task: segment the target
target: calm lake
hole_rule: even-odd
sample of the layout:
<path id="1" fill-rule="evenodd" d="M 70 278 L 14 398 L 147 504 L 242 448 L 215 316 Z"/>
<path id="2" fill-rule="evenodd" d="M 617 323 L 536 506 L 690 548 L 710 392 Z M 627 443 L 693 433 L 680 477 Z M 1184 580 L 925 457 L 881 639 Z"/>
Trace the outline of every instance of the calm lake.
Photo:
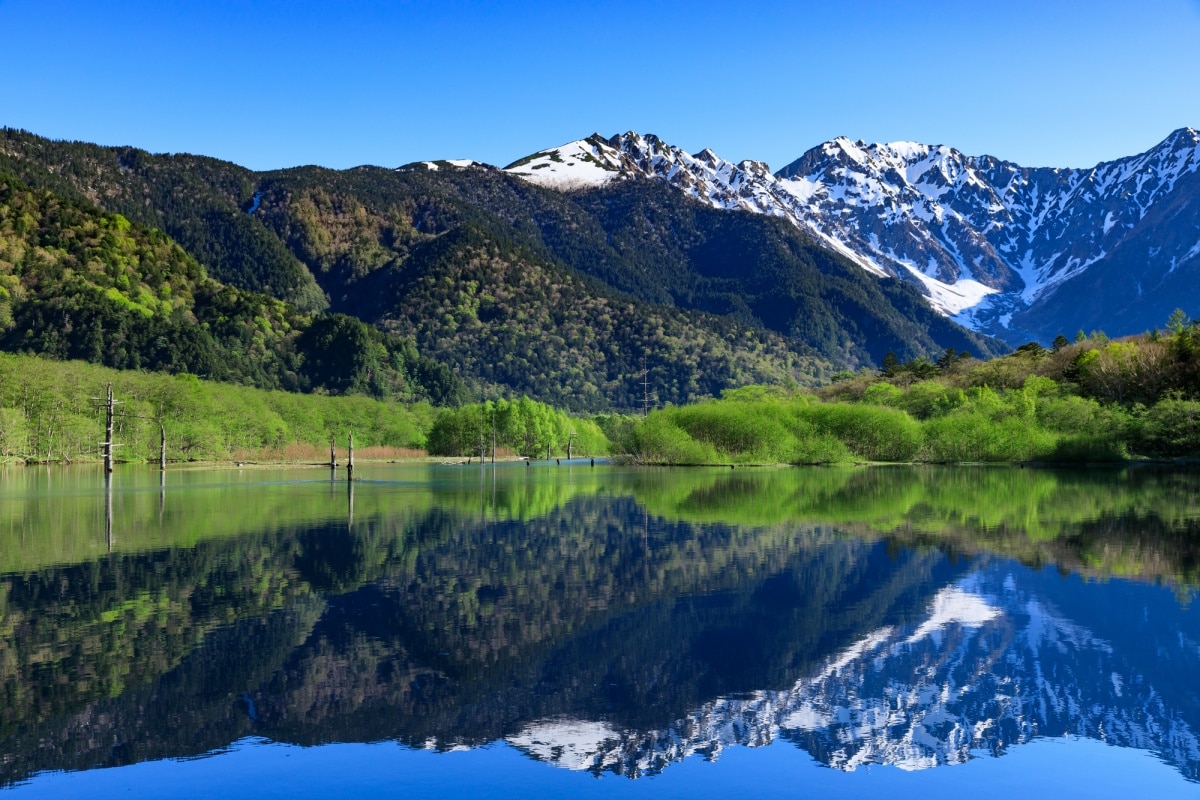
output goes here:
<path id="1" fill-rule="evenodd" d="M 1200 471 L 902 467 L 755 470 L 592 467 L 586 461 L 557 465 L 439 466 L 359 465 L 354 485 L 316 469 L 158 472 L 119 467 L 108 490 L 98 470 L 25 468 L 0 470 L 0 797 L 674 797 L 687 795 L 899 797 L 1200 796 Z"/>

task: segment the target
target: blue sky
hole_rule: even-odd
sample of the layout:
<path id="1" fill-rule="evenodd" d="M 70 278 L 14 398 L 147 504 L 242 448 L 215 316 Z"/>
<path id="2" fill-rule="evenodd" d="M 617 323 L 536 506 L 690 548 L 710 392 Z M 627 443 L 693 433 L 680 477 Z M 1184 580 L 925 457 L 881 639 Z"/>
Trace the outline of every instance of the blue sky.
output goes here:
<path id="1" fill-rule="evenodd" d="M 810 147 L 840 134 L 872 141 L 912 140 L 949 144 L 971 154 L 989 153 L 1030 166 L 1083 166 L 1145 150 L 1180 126 L 1200 127 L 1200 0 L 1059 0 L 835 2 L 604 2 L 332 2 L 229 0 L 181 2 L 1 0 L 0 123 L 51 137 L 140 146 L 154 152 L 200 152 L 259 169 L 314 163 L 338 168 L 367 163 L 394 166 L 420 159 L 469 157 L 501 165 L 538 150 L 597 132 L 647 131 L 693 152 L 708 147 L 728 159 L 757 158 L 778 169 Z"/>

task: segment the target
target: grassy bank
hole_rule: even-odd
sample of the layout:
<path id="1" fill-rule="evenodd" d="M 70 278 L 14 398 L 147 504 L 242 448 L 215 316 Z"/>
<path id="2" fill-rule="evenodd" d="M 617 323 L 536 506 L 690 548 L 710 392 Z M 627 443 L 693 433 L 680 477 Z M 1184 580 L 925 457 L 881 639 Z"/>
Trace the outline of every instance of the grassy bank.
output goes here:
<path id="1" fill-rule="evenodd" d="M 596 423 L 527 399 L 498 401 L 439 410 L 425 403 L 399 404 L 357 395 L 337 396 L 269 391 L 175 375 L 111 369 L 90 364 L 0 353 L 0 463 L 73 463 L 99 460 L 105 415 L 98 402 L 110 382 L 119 404 L 114 429 L 118 460 L 130 462 L 157 461 L 160 443 L 160 421 L 166 433 L 168 459 L 173 462 L 235 461 L 254 462 L 323 462 L 328 459 L 330 438 L 336 438 L 341 459 L 351 430 L 354 434 L 357 458 L 364 460 L 399 460 L 434 455 L 468 456 L 479 453 L 481 434 L 489 454 L 494 440 L 499 455 L 565 456 L 570 442 L 573 455 L 607 455 L 610 443 Z"/>
<path id="2" fill-rule="evenodd" d="M 1005 357 L 982 362 L 949 351 L 935 362 L 923 359 L 847 376 L 818 391 L 756 386 L 727 391 L 721 399 L 655 410 L 644 418 L 618 414 L 581 418 L 529 399 L 492 401 L 439 410 L 422 403 L 405 405 L 358 396 L 301 395 L 204 381 L 191 376 L 119 371 L 87 364 L 0 354 L 0 461 L 72 462 L 98 459 L 104 418 L 96 400 L 109 382 L 121 403 L 115 431 L 123 461 L 147 461 L 157 459 L 160 419 L 166 430 L 170 461 L 324 461 L 331 437 L 343 445 L 352 430 L 359 457 L 392 460 L 423 455 L 465 457 L 491 451 L 524 457 L 622 455 L 640 463 L 673 465 L 842 464 L 859 462 L 996 463 L 1118 463 L 1133 459 L 1200 459 L 1200 326 L 1176 320 L 1167 331 L 1112 343 L 1100 334 L 1046 348 L 1030 344 Z"/>
<path id="3" fill-rule="evenodd" d="M 1028 344 L 1009 356 L 982 362 L 949 352 L 935 363 L 924 359 L 846 377 L 814 393 L 750 386 L 726 393 L 722 399 L 681 407 L 667 407 L 613 431 L 620 449 L 645 464 L 820 464 L 865 461 L 950 463 L 976 462 L 1117 463 L 1133 459 L 1200 459 L 1200 326 L 1178 322 L 1171 329 L 1113 343 L 1099 334 L 1070 343 L 1063 339 L 1052 350 Z"/>
<path id="4" fill-rule="evenodd" d="M 289 460 L 317 455 L 327 458 L 330 438 L 336 436 L 342 447 L 352 429 L 358 449 L 376 447 L 408 452 L 422 451 L 436 411 L 426 404 L 402 405 L 356 396 L 336 397 L 269 391 L 201 380 L 194 377 L 116 370 L 78 362 L 63 362 L 0 353 L 0 459 L 12 462 L 73 462 L 99 459 L 104 413 L 94 398 L 100 397 L 109 382 L 119 402 L 114 428 L 120 461 L 157 460 L 160 437 L 159 419 L 166 430 L 168 457 L 171 461 L 248 460 L 253 456 Z"/>
<path id="5" fill-rule="evenodd" d="M 1174 457 L 1198 454 L 1185 440 L 1193 435 L 1191 420 L 1200 418 L 1200 403 L 1172 400 L 1135 414 L 1084 400 L 1041 395 L 1027 389 L 999 392 L 984 387 L 962 394 L 953 410 L 922 419 L 897 406 L 874 402 L 825 401 L 809 395 L 749 397 L 735 396 L 685 407 L 659 409 L 634 426 L 623 443 L 627 451 L 639 462 L 677 465 L 700 464 L 828 464 L 857 462 L 998 463 L 1027 462 L 1070 463 L 1115 463 L 1141 457 Z M 904 393 L 888 400 L 903 401 L 910 397 Z"/>

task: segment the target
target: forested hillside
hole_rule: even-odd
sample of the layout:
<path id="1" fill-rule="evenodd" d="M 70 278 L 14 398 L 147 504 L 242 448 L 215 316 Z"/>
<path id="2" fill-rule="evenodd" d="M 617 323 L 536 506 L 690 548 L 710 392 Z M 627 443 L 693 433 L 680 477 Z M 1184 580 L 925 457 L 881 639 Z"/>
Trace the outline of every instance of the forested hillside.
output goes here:
<path id="1" fill-rule="evenodd" d="M 88 201 L 104 210 L 167 233 L 209 270 L 213 278 L 235 287 L 273 295 L 307 311 L 321 310 L 327 303 L 308 270 L 269 231 L 245 212 L 253 203 L 256 175 L 247 169 L 215 159 L 188 155 L 158 156 L 131 147 L 102 147 L 86 143 L 48 140 L 20 131 L 5 128 L 0 139 L 0 171 L 16 175 L 27 183 L 65 197 Z"/>
<path id="2" fill-rule="evenodd" d="M 268 293 L 307 313 L 326 307 L 369 324 L 353 336 L 394 351 L 375 331 L 399 333 L 475 389 L 491 394 L 526 394 L 576 410 L 641 406 L 645 379 L 659 402 L 688 402 L 748 382 L 815 384 L 839 369 L 878 364 L 888 350 L 906 359 L 954 348 L 985 357 L 1003 351 L 1004 345 L 969 332 L 935 313 L 915 290 L 894 280 L 878 280 L 778 219 L 708 208 L 663 186 L 637 182 L 570 195 L 535 186 L 490 167 L 416 164 L 399 170 L 368 167 L 339 171 L 308 167 L 259 174 L 213 159 L 53 141 L 6 128 L 0 141 L 0 170 L 9 170 L 28 184 L 167 232 L 216 279 L 237 289 Z M 297 379 L 267 385 L 387 394 L 377 365 L 359 359 L 354 378 L 304 375 L 298 363 L 281 367 Z M 429 379 L 453 395 L 448 373 Z M 331 355 L 321 369 L 331 369 L 347 360 Z M 74 348 L 72 357 L 93 357 Z"/>
<path id="3" fill-rule="evenodd" d="M 84 201 L 65 199 L 44 190 L 31 189 L 12 177 L 0 175 L 0 348 L 66 359 L 81 359 L 118 368 L 192 373 L 214 379 L 270 388 L 454 402 L 462 388 L 449 370 L 418 355 L 410 340 L 381 332 L 349 316 L 311 316 L 278 299 L 224 285 L 208 277 L 202 265 L 161 232 L 132 222 L 120 215 L 102 213 Z"/>
<path id="4" fill-rule="evenodd" d="M 656 183 L 631 181 L 587 192 L 567 195 L 524 183 L 487 166 L 430 170 L 423 164 L 396 171 L 368 167 L 340 172 L 307 168 L 264 174 L 256 213 L 315 273 L 337 309 L 372 320 L 383 312 L 366 277 L 383 266 L 400 267 L 416 256 L 423 242 L 465 225 L 526 249 L 543 262 L 597 279 L 603 286 L 648 303 L 731 316 L 740 323 L 782 334 L 796 353 L 815 355 L 843 366 L 878 364 L 889 349 L 905 357 L 937 354 L 948 346 L 986 356 L 1004 352 L 1005 345 L 965 330 L 933 311 L 914 288 L 897 280 L 876 280 L 782 220 L 709 208 Z"/>
<path id="5" fill-rule="evenodd" d="M 472 375 L 493 391 L 527 394 L 575 411 L 640 407 L 647 392 L 653 404 L 686 402 L 692 398 L 717 395 L 725 388 L 750 383 L 813 384 L 830 374 L 829 361 L 796 355 L 781 336 L 735 319 L 653 305 L 629 299 L 537 258 L 529 251 L 465 225 L 446 234 L 405 268 L 380 275 L 383 328 L 414 336 L 423 353 L 454 366 L 456 373 Z"/>

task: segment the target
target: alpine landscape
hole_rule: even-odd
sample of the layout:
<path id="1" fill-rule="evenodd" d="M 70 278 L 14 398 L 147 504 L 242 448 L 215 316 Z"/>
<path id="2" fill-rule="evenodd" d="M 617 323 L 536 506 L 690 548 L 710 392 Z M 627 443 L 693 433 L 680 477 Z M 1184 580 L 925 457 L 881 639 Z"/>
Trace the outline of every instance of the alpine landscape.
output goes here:
<path id="1" fill-rule="evenodd" d="M 53 20 L 27 0 L 0 7 L 13 39 L 0 109 L 0 797 L 561 797 L 755 792 L 764 796 L 1200 796 L 1200 500 L 1200 54 L 1200 4 L 1178 0 L 1134 6 L 884 4 L 734 8 L 715 2 L 566 10 L 535 0 L 501 9 L 487 4 L 142 6 L 53 0 Z"/>

